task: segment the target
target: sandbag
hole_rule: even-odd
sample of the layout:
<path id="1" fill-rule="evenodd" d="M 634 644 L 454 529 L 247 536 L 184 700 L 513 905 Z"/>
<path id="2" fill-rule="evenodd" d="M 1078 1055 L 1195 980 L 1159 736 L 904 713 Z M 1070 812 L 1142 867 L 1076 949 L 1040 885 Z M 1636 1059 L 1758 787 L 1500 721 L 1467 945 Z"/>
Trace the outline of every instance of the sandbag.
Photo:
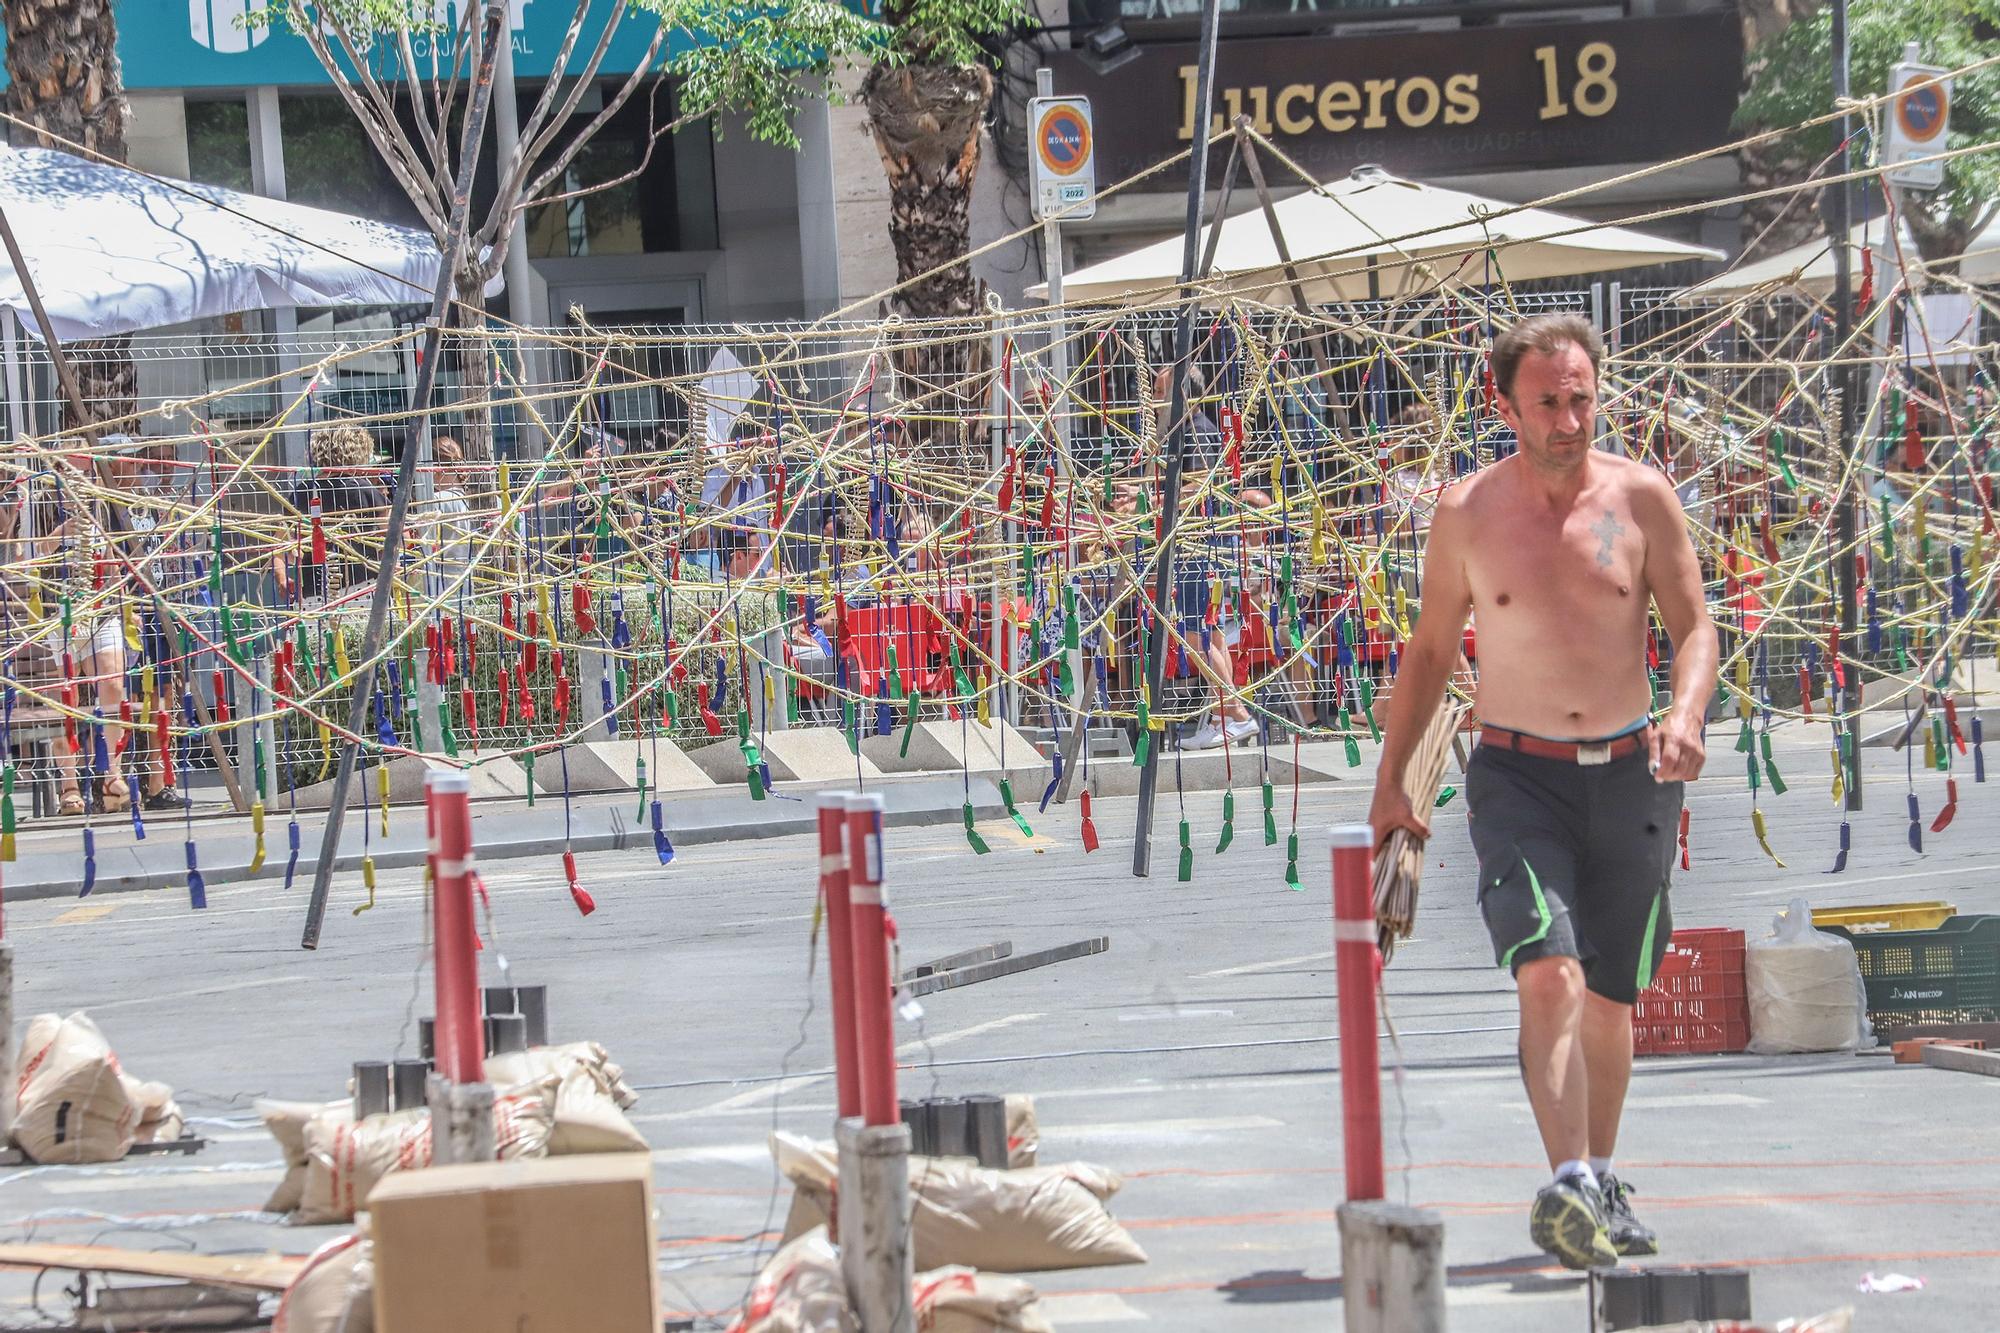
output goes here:
<path id="1" fill-rule="evenodd" d="M 909 1158 L 914 1263 L 920 1270 L 958 1264 L 994 1272 L 1031 1271 L 1145 1262 L 1146 1254 L 1103 1205 L 1122 1183 L 1114 1171 L 1082 1163 L 1003 1170 L 981 1169 L 967 1158 Z M 834 1147 L 781 1131 L 771 1135 L 772 1150 L 782 1173 L 823 1212 L 830 1211 L 839 1172 Z"/>
<path id="2" fill-rule="evenodd" d="M 140 1114 L 107 1040 L 88 1017 L 80 1012 L 63 1019 L 54 1014 L 37 1015 L 30 1021 L 19 1055 L 18 1107 L 12 1133 L 15 1144 L 34 1162 L 71 1164 L 113 1162 L 125 1156 L 134 1141 Z"/>
<path id="3" fill-rule="evenodd" d="M 352 1120 L 352 1102 L 346 1100 L 328 1103 L 282 1101 L 262 1098 L 254 1103 L 254 1108 L 278 1145 L 286 1168 L 284 1176 L 264 1205 L 264 1211 L 285 1214 L 297 1209 L 303 1196 L 307 1170 L 304 1136 L 306 1125 L 316 1117 Z"/>
<path id="4" fill-rule="evenodd" d="M 1033 1096 L 1025 1094 L 1009 1094 L 1004 1097 L 1009 1168 L 1035 1166 L 1039 1147 L 1039 1131 Z"/>
<path id="5" fill-rule="evenodd" d="M 578 1043 L 489 1057 L 485 1063 L 486 1078 L 499 1087 L 547 1077 L 558 1078 L 550 1156 L 650 1150 L 650 1145 L 623 1112 L 637 1098 L 622 1084 L 622 1072 L 605 1058 L 604 1049 L 594 1043 Z"/>
<path id="6" fill-rule="evenodd" d="M 1812 928 L 1810 906 L 1802 897 L 1773 919 L 1772 935 L 1747 941 L 1745 970 L 1750 1022 L 1749 1052 L 1760 1054 L 1784 1054 L 1858 1049 L 1876 1044 L 1866 1010 L 1866 992 L 1853 946 L 1845 938 Z"/>
<path id="7" fill-rule="evenodd" d="M 185 1126 L 185 1118 L 173 1097 L 172 1089 L 163 1082 L 139 1080 L 128 1074 L 120 1074 L 121 1079 L 137 1111 L 137 1121 L 134 1131 L 134 1143 L 158 1143 L 171 1142 L 182 1137 Z"/>
<path id="8" fill-rule="evenodd" d="M 962 1267 L 950 1267 L 916 1275 L 914 1287 L 916 1326 L 920 1333 L 1055 1333 L 1032 1286 L 1021 1279 L 981 1273 Z"/>
<path id="9" fill-rule="evenodd" d="M 731 1325 L 729 1333 L 858 1333 L 859 1326 L 848 1306 L 847 1293 L 837 1253 L 824 1227 L 818 1227 L 783 1245 L 757 1276 L 742 1315 Z"/>
<path id="10" fill-rule="evenodd" d="M 372 1242 L 350 1233 L 333 1240 L 313 1253 L 281 1298 L 270 1333 L 374 1333 Z"/>
<path id="11" fill-rule="evenodd" d="M 300 1199 L 291 1220 L 298 1225 L 350 1221 L 380 1179 L 394 1171 L 427 1168 L 433 1161 L 429 1111 L 414 1109 L 352 1121 L 351 1105 L 307 1121 L 302 1135 L 307 1170 Z M 510 1089 L 494 1099 L 494 1127 L 500 1160 L 547 1156 L 557 1079 L 551 1078 Z"/>

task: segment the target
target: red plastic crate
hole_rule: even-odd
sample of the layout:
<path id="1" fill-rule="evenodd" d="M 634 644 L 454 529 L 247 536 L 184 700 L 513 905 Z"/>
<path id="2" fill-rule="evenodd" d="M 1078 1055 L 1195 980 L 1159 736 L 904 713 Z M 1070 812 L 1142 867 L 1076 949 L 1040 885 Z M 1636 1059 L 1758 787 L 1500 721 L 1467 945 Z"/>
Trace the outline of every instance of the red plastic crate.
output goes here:
<path id="1" fill-rule="evenodd" d="M 1634 1049 L 1637 1055 L 1734 1053 L 1745 1050 L 1750 1035 L 1745 972 L 1745 936 L 1742 930 L 1718 928 L 1675 930 L 1652 985 L 1640 995 L 1633 1009 Z"/>

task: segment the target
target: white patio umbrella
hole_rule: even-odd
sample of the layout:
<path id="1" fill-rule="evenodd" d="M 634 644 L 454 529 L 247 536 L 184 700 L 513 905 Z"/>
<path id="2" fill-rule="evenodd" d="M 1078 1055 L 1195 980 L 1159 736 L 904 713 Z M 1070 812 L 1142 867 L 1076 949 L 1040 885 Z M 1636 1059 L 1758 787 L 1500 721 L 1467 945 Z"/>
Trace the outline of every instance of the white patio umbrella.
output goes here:
<path id="1" fill-rule="evenodd" d="M 1517 281 L 1611 271 L 1688 259 L 1721 260 L 1721 252 L 1539 208 L 1521 208 L 1468 193 L 1401 179 L 1375 168 L 1358 168 L 1350 177 L 1275 203 L 1274 211 L 1311 303 L 1363 299 L 1370 293 L 1370 269 L 1382 294 L 1456 275 L 1472 283 L 1484 279 L 1484 250 L 1495 248 L 1498 276 Z M 1208 287 L 1272 302 L 1290 301 L 1278 252 L 1260 206 L 1223 220 Z M 1063 294 L 1070 301 L 1119 302 L 1145 299 L 1166 293 L 1179 279 L 1183 241 L 1173 237 L 1066 275 Z M 1046 299 L 1046 285 L 1029 288 L 1029 296 Z"/>
<path id="2" fill-rule="evenodd" d="M 1687 300 L 1734 297 L 1757 292 L 1793 289 L 1825 297 L 1833 288 L 1834 252 L 1830 238 L 1820 236 L 1755 262 L 1744 264 L 1688 288 L 1682 295 Z M 1854 226 L 1850 234 L 1850 272 L 1854 283 L 1860 283 L 1862 250 L 1873 249 L 1878 291 L 1887 289 L 1883 276 L 1896 270 L 1898 253 L 1885 221 L 1877 219 Z M 1985 283 L 2000 280 L 2000 221 L 1994 222 L 1968 245 L 1961 261 L 1960 276 L 1968 282 Z M 1907 226 L 1901 230 L 1901 254 L 1914 268 L 1922 262 Z"/>
<path id="3" fill-rule="evenodd" d="M 409 304 L 428 300 L 438 271 L 438 249 L 432 237 L 419 230 L 206 185 L 165 184 L 129 169 L 44 149 L 0 149 L 0 198 L 57 336 L 61 341 L 106 336 L 254 309 L 308 306 Z M 0 250 L 0 302 L 39 335 L 18 274 Z"/>

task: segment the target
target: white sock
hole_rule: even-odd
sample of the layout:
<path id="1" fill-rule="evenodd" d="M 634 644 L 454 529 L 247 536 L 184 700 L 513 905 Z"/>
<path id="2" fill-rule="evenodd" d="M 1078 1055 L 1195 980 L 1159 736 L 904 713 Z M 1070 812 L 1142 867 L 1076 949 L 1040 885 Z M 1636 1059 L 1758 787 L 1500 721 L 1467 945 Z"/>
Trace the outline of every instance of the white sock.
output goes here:
<path id="1" fill-rule="evenodd" d="M 1572 1176 L 1581 1176 L 1592 1189 L 1600 1188 L 1595 1171 L 1591 1163 L 1584 1159 L 1572 1159 L 1556 1164 L 1554 1175 L 1557 1180 Z"/>
<path id="2" fill-rule="evenodd" d="M 1588 1160 L 1592 1172 L 1600 1178 L 1610 1174 L 1612 1158 L 1608 1156 L 1591 1156 Z"/>

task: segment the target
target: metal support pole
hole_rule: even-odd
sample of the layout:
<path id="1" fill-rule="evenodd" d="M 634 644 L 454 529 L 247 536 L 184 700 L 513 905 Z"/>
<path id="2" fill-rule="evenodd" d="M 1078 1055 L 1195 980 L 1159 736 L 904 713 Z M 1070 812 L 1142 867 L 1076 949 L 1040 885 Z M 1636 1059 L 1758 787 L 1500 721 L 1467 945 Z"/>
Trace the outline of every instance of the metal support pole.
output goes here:
<path id="1" fill-rule="evenodd" d="M 1328 831 L 1332 854 L 1334 929 L 1337 976 L 1346 1191 L 1348 1201 L 1381 1200 L 1385 1193 L 1376 998 L 1379 958 L 1372 886 L 1373 832 L 1367 824 L 1337 825 Z"/>
<path id="2" fill-rule="evenodd" d="M 1208 146 L 1214 96 L 1214 73 L 1220 0 L 1204 0 L 1197 71 L 1197 133 L 1191 158 L 1185 222 L 1182 273 L 1183 307 L 1177 321 L 1162 506 L 1162 531 L 1152 573 L 1154 624 L 1147 639 L 1146 698 L 1156 705 L 1162 697 L 1168 635 L 1166 622 L 1171 608 L 1172 556 L 1185 447 L 1188 369 L 1192 353 L 1195 301 L 1192 285 L 1196 276 L 1207 182 Z M 1158 781 L 1159 746 L 1149 745 L 1141 772 L 1133 857 L 1133 875 L 1144 878 L 1150 871 L 1152 822 Z"/>
<path id="3" fill-rule="evenodd" d="M 860 1068 L 858 1060 L 849 876 L 845 850 L 846 793 L 820 793 L 815 797 L 820 857 L 819 887 L 824 906 L 833 1016 L 833 1041 L 837 1095 L 837 1117 L 841 1120 L 861 1115 Z"/>
<path id="4" fill-rule="evenodd" d="M 1853 317 L 1849 247 L 1852 228 L 1849 187 L 1844 177 L 1852 168 L 1853 117 L 1843 110 L 1836 125 L 1840 148 L 1834 170 L 1842 179 L 1827 188 L 1825 209 L 1833 256 L 1834 356 L 1838 359 L 1829 374 L 1840 400 L 1836 429 L 1840 455 L 1831 462 L 1836 477 L 1843 473 L 1854 449 L 1855 395 L 1852 367 L 1846 363 L 1853 329 Z M 1858 643 L 1858 523 L 1852 484 L 1843 486 L 1836 502 L 1835 532 L 1842 555 L 1837 563 L 1842 653 L 1853 654 Z M 1863 700 L 1861 663 L 1857 653 L 1838 706 L 1846 733 L 1845 809 L 1856 812 L 1862 808 L 1859 713 Z M 1832 90 L 1837 107 L 1850 96 L 1847 0 L 1834 0 L 1831 15 Z"/>
<path id="5" fill-rule="evenodd" d="M 445 319 L 452 295 L 454 274 L 464 247 L 470 217 L 472 189 L 492 93 L 496 57 L 508 23 L 508 0 L 486 0 L 482 42 L 465 120 L 448 232 L 441 251 L 412 405 L 376 583 L 371 599 L 347 719 L 349 735 L 363 734 L 371 701 L 375 658 L 381 650 L 422 441 L 428 438 L 434 383 Z M 358 750 L 356 742 L 344 740 L 330 798 L 301 947 L 318 948 Z"/>
<path id="6" fill-rule="evenodd" d="M 881 835 L 884 800 L 880 794 L 846 795 L 844 836 L 849 898 L 861 1118 L 869 1126 L 895 1125 L 900 1122 L 894 1051 L 891 978 L 886 934 Z"/>

